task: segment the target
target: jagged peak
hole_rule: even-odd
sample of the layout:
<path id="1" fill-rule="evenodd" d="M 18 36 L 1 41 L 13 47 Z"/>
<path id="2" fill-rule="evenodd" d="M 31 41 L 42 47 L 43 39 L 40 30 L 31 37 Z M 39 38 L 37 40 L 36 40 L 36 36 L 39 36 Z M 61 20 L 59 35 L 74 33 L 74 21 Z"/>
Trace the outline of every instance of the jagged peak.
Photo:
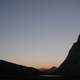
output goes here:
<path id="1" fill-rule="evenodd" d="M 80 42 L 80 35 L 79 33 L 78 42 Z"/>

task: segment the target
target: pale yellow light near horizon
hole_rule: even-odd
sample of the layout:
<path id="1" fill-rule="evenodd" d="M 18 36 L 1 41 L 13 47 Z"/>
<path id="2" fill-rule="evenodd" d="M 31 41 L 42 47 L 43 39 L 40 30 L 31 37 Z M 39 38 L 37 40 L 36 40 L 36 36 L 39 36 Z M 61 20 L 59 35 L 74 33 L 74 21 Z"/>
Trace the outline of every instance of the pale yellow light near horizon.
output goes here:
<path id="1" fill-rule="evenodd" d="M 59 67 L 59 66 L 64 60 L 65 59 L 61 57 L 61 59 L 59 56 L 59 58 L 52 56 L 51 55 L 51 60 L 49 56 L 45 56 L 44 58 L 35 57 L 34 59 L 34 57 L 31 59 L 26 58 L 14 55 L 9 55 L 5 56 L 8 57 L 4 59 L 10 62 L 14 63 L 28 67 L 33 67 L 38 69 L 41 68 L 48 68 L 55 67 Z M 52 57 L 53 57 L 53 58 L 52 59 Z"/>
<path id="2" fill-rule="evenodd" d="M 57 67 L 63 62 L 67 55 L 73 43 L 77 38 L 77 37 L 80 33 L 80 0 L 18 0 L 0 0 L 0 22 L 0 59 L 7 60 L 7 61 L 23 65 L 38 68 L 49 68 L 54 66 L 58 66 Z"/>
<path id="3" fill-rule="evenodd" d="M 18 61 L 15 62 L 15 63 L 23 65 L 28 67 L 41 68 L 45 68 L 58 67 L 63 61 L 64 60 L 58 61 L 54 61 L 54 60 L 50 62 L 50 61 L 45 62 L 44 59 L 42 62 L 38 61 L 40 62 L 36 61 L 38 62 L 31 61 L 31 62 L 27 60 L 24 61 L 20 60 Z"/>

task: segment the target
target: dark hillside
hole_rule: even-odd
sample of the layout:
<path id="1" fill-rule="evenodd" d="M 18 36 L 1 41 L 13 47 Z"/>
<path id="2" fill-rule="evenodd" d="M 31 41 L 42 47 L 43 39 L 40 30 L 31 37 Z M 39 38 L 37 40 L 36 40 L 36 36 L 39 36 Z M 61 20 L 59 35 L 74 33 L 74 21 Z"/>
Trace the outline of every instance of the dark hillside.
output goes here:
<path id="1" fill-rule="evenodd" d="M 65 60 L 55 72 L 54 74 L 57 74 L 67 76 L 75 76 L 79 77 L 80 75 L 80 34 L 77 41 L 77 42 L 73 44 L 72 48 L 71 48 L 67 57 Z"/>
<path id="2" fill-rule="evenodd" d="M 1 76 L 6 77 L 6 76 L 11 77 L 12 76 L 17 78 L 18 76 L 20 78 L 21 77 L 34 76 L 40 76 L 38 75 L 43 74 L 38 70 L 36 69 L 31 67 L 27 67 L 20 65 L 9 62 L 1 60 L 0 61 L 0 78 Z"/>

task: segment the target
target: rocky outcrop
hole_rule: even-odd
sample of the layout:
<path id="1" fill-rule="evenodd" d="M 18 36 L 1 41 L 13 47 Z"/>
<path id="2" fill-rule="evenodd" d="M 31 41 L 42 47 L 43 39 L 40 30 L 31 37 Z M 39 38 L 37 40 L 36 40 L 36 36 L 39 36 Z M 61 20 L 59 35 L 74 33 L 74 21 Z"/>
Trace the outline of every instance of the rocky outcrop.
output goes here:
<path id="1" fill-rule="evenodd" d="M 77 42 L 73 44 L 72 48 L 71 48 L 67 57 L 65 60 L 55 72 L 54 74 L 62 75 L 67 76 L 80 76 L 80 34 L 77 41 Z"/>

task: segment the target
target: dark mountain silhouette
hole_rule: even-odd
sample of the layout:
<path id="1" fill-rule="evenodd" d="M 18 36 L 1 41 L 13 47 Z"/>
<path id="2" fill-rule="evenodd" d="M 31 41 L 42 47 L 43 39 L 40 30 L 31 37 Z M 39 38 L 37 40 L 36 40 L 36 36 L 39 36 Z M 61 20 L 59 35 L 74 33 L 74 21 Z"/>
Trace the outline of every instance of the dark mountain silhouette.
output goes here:
<path id="1" fill-rule="evenodd" d="M 11 77 L 11 76 L 17 78 L 23 78 L 24 80 L 24 77 L 31 76 L 40 76 L 38 75 L 42 74 L 42 72 L 36 69 L 31 67 L 27 67 L 20 65 L 9 62 L 2 60 L 0 60 L 0 78 L 1 76 L 6 77 L 6 76 Z"/>
<path id="2" fill-rule="evenodd" d="M 42 68 L 38 69 L 41 71 L 46 75 L 50 75 L 58 68 L 56 67 L 52 67 L 48 69 Z"/>
<path id="3" fill-rule="evenodd" d="M 54 73 L 55 70 L 57 70 L 57 67 L 50 67 L 52 68 L 48 69 L 46 73 L 50 75 L 53 73 Z"/>
<path id="4" fill-rule="evenodd" d="M 80 75 L 80 34 L 77 41 L 77 42 L 73 44 L 72 48 L 71 48 L 67 57 L 65 60 L 55 72 L 54 74 L 62 75 L 67 76 L 75 76 L 79 77 Z"/>
<path id="5" fill-rule="evenodd" d="M 69 76 L 73 76 L 80 77 L 80 34 L 77 41 L 77 42 L 73 44 L 72 48 L 70 50 L 68 55 L 64 61 L 59 67 L 60 68 L 53 67 L 50 69 L 46 69 L 45 71 L 45 69 L 42 71 L 36 69 L 32 67 L 27 67 L 13 63 L 2 60 L 0 60 L 0 78 L 3 77 L 7 78 L 6 77 L 6 76 L 11 77 L 18 78 L 16 79 L 23 80 L 27 80 L 27 77 L 33 78 L 33 76 L 37 76 L 35 77 L 45 74 L 53 75 L 52 74 L 56 75 Z"/>

